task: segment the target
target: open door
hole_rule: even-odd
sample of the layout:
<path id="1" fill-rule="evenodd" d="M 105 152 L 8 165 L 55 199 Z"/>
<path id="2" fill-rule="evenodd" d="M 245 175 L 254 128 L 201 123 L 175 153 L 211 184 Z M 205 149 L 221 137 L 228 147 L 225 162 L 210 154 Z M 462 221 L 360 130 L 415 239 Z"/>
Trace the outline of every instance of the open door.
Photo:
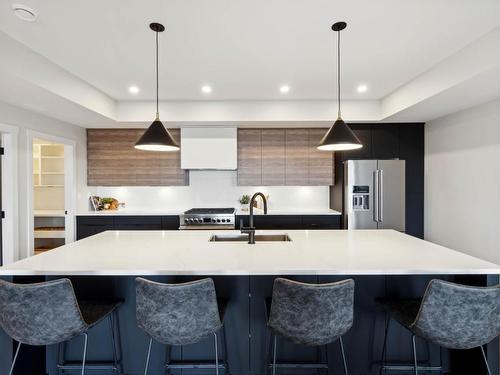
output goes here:
<path id="1" fill-rule="evenodd" d="M 48 136 L 47 138 L 37 134 L 37 136 L 32 138 L 32 182 L 33 188 L 32 203 L 30 208 L 31 241 L 31 254 L 35 255 L 61 246 L 74 240 L 74 208 L 76 196 L 74 180 L 75 173 L 74 160 L 74 144 L 66 143 L 62 140 Z"/>

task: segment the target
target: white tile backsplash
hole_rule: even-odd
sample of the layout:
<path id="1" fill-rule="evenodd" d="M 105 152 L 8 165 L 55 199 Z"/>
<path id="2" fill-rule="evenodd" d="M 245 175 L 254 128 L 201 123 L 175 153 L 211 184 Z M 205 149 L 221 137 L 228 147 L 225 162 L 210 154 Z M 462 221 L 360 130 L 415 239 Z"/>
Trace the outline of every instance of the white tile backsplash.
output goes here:
<path id="1" fill-rule="evenodd" d="M 316 209 L 323 210 L 329 208 L 329 186 L 268 186 L 258 187 L 254 186 L 248 187 L 237 185 L 237 171 L 212 171 L 192 170 L 190 174 L 190 186 L 172 187 L 87 187 L 89 195 L 97 195 L 103 197 L 113 197 L 126 204 L 126 208 L 130 210 L 181 210 L 196 207 L 234 207 L 239 208 L 238 198 L 244 194 L 252 194 L 259 191 L 269 195 L 269 209 L 276 210 L 307 210 Z M 81 202 L 80 210 L 88 210 L 87 202 Z"/>

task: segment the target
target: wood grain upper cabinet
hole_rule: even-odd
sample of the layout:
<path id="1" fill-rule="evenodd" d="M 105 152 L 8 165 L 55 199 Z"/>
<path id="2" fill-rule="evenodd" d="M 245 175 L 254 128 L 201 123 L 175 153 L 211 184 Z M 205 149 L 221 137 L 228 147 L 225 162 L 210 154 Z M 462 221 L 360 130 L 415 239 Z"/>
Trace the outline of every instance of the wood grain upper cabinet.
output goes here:
<path id="1" fill-rule="evenodd" d="M 238 170 L 237 175 L 238 181 L 238 185 L 243 186 L 249 186 L 262 185 L 262 146 L 261 129 L 238 129 L 238 138 L 237 142 L 238 146 Z"/>
<path id="2" fill-rule="evenodd" d="M 308 157 L 309 165 L 309 185 L 315 185 L 322 186 L 334 184 L 334 157 L 333 152 L 323 151 L 317 149 L 318 145 L 328 129 L 309 129 L 309 159 Z"/>
<path id="3" fill-rule="evenodd" d="M 87 129 L 87 182 L 89 186 L 184 186 L 189 184 L 189 172 L 180 169 L 180 152 L 151 152 L 134 149 L 135 143 L 143 133 L 145 129 Z M 171 129 L 170 131 L 175 140 L 179 141 L 180 133 L 178 129 Z"/>
<path id="4" fill-rule="evenodd" d="M 262 141 L 261 140 L 262 170 L 262 185 L 276 185 L 280 186 L 285 185 L 285 166 L 286 162 L 285 153 L 285 129 L 262 129 L 261 135 Z"/>
<path id="5" fill-rule="evenodd" d="M 286 175 L 286 179 L 285 184 L 290 186 L 300 186 L 309 185 L 309 162 L 308 158 L 309 152 L 309 133 L 308 129 L 286 129 L 286 161 L 285 165 Z"/>
<path id="6" fill-rule="evenodd" d="M 318 151 L 316 147 L 327 129 L 280 129 L 275 128 L 271 129 L 238 129 L 238 185 L 245 186 L 286 186 L 306 186 L 310 185 L 325 186 L 334 184 L 333 152 Z"/>

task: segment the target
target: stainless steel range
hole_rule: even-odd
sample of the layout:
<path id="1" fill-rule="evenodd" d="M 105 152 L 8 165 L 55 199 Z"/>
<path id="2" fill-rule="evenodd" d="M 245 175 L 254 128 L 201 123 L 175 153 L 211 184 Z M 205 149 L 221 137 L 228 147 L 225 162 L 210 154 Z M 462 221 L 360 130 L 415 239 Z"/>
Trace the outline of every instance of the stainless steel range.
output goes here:
<path id="1" fill-rule="evenodd" d="M 235 229 L 235 208 L 193 208 L 180 215 L 180 229 Z"/>

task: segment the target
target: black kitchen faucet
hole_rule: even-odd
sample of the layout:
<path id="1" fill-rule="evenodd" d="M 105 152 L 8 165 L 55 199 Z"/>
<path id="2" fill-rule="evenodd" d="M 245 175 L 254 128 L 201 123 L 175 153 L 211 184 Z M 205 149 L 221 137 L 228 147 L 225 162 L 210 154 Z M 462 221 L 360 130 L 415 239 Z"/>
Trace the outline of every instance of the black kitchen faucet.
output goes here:
<path id="1" fill-rule="evenodd" d="M 261 196 L 264 204 L 264 214 L 267 214 L 267 202 L 266 198 L 264 194 L 260 192 L 256 192 L 252 197 L 250 201 L 249 222 L 249 226 L 247 227 L 240 226 L 240 231 L 244 234 L 248 234 L 248 244 L 255 244 L 255 235 L 254 216 L 253 212 L 254 202 L 257 197 L 257 196 Z"/>

